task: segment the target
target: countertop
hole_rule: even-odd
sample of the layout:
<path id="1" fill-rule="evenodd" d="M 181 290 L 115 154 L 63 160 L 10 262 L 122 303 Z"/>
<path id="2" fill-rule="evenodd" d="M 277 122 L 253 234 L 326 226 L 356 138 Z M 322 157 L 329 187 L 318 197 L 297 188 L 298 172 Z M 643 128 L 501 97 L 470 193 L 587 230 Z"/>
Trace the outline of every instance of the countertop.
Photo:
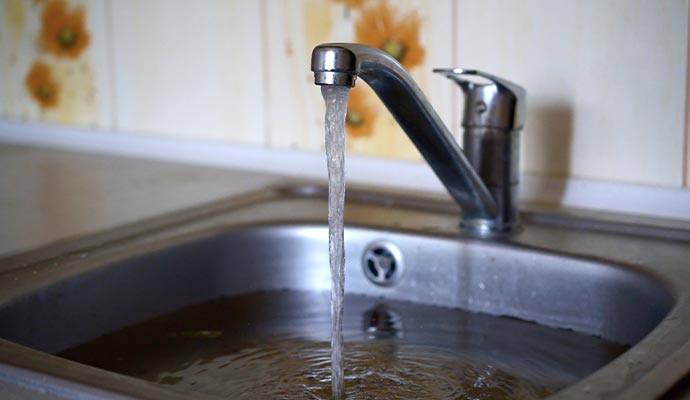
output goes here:
<path id="1" fill-rule="evenodd" d="M 107 155 L 89 154 L 43 148 L 0 144 L 0 257 L 25 251 L 57 241 L 89 234 L 140 220 L 265 187 L 278 182 L 280 177 L 252 172 L 220 169 Z"/>

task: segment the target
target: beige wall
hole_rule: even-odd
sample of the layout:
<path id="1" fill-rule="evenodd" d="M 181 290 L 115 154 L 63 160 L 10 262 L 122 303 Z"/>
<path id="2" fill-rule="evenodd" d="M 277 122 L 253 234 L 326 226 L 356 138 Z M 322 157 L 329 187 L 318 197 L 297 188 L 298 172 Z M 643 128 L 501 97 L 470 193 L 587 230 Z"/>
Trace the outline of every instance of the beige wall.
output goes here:
<path id="1" fill-rule="evenodd" d="M 570 177 L 677 187 L 688 186 L 687 136 L 688 0 L 645 1 L 641 0 L 489 0 L 390 0 L 388 9 L 390 29 L 378 33 L 373 26 L 356 29 L 382 0 L 365 0 L 363 7 L 327 0 L 196 1 L 168 0 L 68 0 L 68 10 L 84 7 L 89 44 L 75 58 L 52 53 L 40 42 L 41 16 L 50 0 L 0 0 L 0 119 L 39 121 L 202 141 L 318 151 L 322 148 L 322 101 L 309 71 L 309 54 L 315 44 L 327 41 L 352 41 L 389 34 L 406 44 L 412 32 L 417 35 L 425 56 L 413 62 L 410 70 L 448 125 L 459 136 L 461 95 L 451 82 L 430 72 L 435 66 L 463 66 L 483 69 L 522 84 L 528 91 L 528 117 L 523 136 L 522 166 L 526 173 L 564 178 Z M 353 153 L 388 158 L 419 160 L 417 153 L 382 106 L 365 88 L 358 89 L 371 112 L 372 135 L 348 138 L 348 149 Z M 48 64 L 59 87 L 59 102 L 42 108 L 25 85 L 26 77 L 36 60 Z M 410 22 L 419 16 L 419 25 Z"/>

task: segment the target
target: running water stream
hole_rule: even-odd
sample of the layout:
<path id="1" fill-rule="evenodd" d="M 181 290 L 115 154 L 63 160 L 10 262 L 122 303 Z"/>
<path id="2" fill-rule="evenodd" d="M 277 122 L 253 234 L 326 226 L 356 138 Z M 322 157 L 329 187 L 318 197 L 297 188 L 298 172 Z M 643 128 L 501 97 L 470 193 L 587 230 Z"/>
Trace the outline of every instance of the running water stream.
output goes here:
<path id="1" fill-rule="evenodd" d="M 325 142 L 329 180 L 328 199 L 329 246 L 331 278 L 331 358 L 332 380 L 332 399 L 339 400 L 344 398 L 343 320 L 344 274 L 344 227 L 343 223 L 344 211 L 345 183 L 344 158 L 345 132 L 345 121 L 350 88 L 342 86 L 322 86 L 322 94 L 326 103 L 325 124 Z"/>

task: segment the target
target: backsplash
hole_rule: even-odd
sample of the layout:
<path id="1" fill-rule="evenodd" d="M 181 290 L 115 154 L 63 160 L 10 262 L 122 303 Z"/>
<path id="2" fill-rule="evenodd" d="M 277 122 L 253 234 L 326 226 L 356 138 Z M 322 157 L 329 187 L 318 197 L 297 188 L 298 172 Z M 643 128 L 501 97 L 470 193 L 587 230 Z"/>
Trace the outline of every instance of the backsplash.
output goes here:
<path id="1" fill-rule="evenodd" d="M 561 178 L 575 178 L 688 188 L 688 47 L 689 1 L 597 0 L 576 1 L 368 0 L 223 0 L 190 2 L 178 0 L 0 0 L 0 119 L 34 121 L 95 128 L 93 136 L 103 130 L 187 140 L 315 151 L 323 149 L 323 101 L 309 69 L 310 51 L 316 44 L 331 41 L 355 41 L 382 47 L 409 69 L 450 129 L 459 137 L 462 102 L 460 90 L 451 82 L 431 72 L 434 67 L 460 66 L 483 69 L 516 82 L 528 89 L 527 118 L 522 141 L 522 169 L 529 174 Z M 419 162 L 419 154 L 366 84 L 359 83 L 352 93 L 348 121 L 348 150 L 354 154 Z"/>

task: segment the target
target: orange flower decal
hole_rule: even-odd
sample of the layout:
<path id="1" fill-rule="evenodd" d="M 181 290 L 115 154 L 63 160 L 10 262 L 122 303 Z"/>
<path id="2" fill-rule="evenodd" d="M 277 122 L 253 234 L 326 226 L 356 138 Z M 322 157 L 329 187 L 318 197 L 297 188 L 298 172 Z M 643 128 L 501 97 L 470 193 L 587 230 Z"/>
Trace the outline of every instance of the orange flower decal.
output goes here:
<path id="1" fill-rule="evenodd" d="M 59 86 L 54 78 L 51 70 L 49 66 L 42 62 L 38 61 L 33 64 L 31 69 L 25 80 L 25 86 L 31 95 L 39 104 L 43 109 L 47 109 L 57 105 L 59 97 Z"/>
<path id="2" fill-rule="evenodd" d="M 346 132 L 348 136 L 354 138 L 369 137 L 374 133 L 373 128 L 374 119 L 375 121 L 377 113 L 368 100 L 366 92 L 359 86 L 355 86 L 351 90 L 348 102 L 346 118 Z"/>
<path id="3" fill-rule="evenodd" d="M 365 0 L 335 0 L 335 2 L 343 3 L 349 7 L 350 8 L 356 8 L 361 7 Z"/>
<path id="4" fill-rule="evenodd" d="M 67 8 L 67 3 L 63 0 L 52 0 L 44 6 L 41 18 L 42 26 L 41 24 L 40 40 L 41 44 L 46 51 L 60 57 L 75 58 L 88 46 L 90 38 L 88 33 L 85 28 L 85 13 L 83 7 L 78 7 L 70 12 Z"/>
<path id="5" fill-rule="evenodd" d="M 394 10 L 389 6 L 387 1 L 383 0 L 374 6 L 363 8 L 361 16 L 355 26 L 355 36 L 357 42 L 376 47 L 388 53 L 408 69 L 421 64 L 424 60 L 425 52 L 419 41 L 419 29 L 422 21 L 416 12 L 409 13 L 399 20 Z"/>

